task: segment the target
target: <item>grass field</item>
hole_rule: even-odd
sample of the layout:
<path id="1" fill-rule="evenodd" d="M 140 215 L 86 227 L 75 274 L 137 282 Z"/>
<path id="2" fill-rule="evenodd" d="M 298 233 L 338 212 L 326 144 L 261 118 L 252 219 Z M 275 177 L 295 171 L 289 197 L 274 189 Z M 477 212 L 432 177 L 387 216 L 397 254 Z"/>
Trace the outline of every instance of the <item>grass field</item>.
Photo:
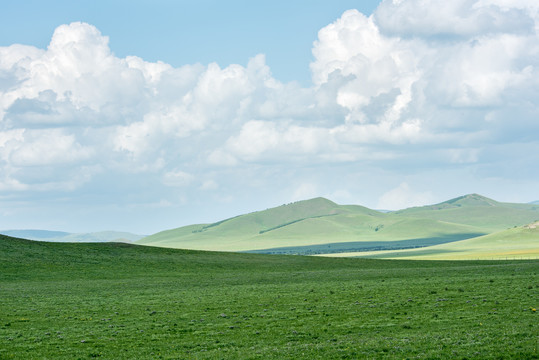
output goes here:
<path id="1" fill-rule="evenodd" d="M 344 252 L 336 254 L 325 254 L 328 256 L 351 257 L 364 257 L 384 259 L 441 260 L 478 260 L 539 259 L 539 222 L 537 222 L 526 226 L 516 227 L 487 235 L 458 241 L 448 242 L 423 248 L 382 251 Z"/>
<path id="2" fill-rule="evenodd" d="M 535 310 L 539 305 L 538 261 L 475 261 L 446 262 L 356 259 L 337 259 L 189 251 L 118 244 L 80 244 L 42 243 L 0 237 L 0 359 L 82 359 L 95 358 L 118 359 L 351 359 L 408 358 L 431 359 L 538 359 L 539 315 Z"/>

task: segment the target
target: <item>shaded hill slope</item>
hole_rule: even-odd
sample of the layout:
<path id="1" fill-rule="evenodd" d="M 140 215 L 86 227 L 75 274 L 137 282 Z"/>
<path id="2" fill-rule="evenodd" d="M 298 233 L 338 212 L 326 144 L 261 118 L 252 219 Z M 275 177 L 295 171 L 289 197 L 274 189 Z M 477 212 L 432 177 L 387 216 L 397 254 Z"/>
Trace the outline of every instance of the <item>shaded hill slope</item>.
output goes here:
<path id="1" fill-rule="evenodd" d="M 420 249 L 363 253 L 348 253 L 347 256 L 365 256 L 373 258 L 396 259 L 444 260 L 463 260 L 486 259 L 534 259 L 539 258 L 539 221 L 531 224 L 504 230 L 487 235 L 459 241 L 452 242 Z"/>

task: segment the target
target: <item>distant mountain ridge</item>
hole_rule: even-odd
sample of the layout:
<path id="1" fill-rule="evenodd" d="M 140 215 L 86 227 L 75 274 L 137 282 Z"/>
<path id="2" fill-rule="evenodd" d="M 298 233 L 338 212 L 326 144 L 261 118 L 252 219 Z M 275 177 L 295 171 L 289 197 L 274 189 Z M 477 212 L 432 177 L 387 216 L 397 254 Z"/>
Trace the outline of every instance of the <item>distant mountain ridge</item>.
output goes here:
<path id="1" fill-rule="evenodd" d="M 539 238 L 534 242 L 537 232 L 525 232 L 511 231 L 495 236 L 499 232 L 527 225 L 537 227 L 536 223 L 539 219 L 539 204 L 504 203 L 476 194 L 468 194 L 436 204 L 389 212 L 384 212 L 357 205 L 341 205 L 321 197 L 282 205 L 264 210 L 236 216 L 212 223 L 190 225 L 164 231 L 148 236 L 138 235 L 126 232 L 109 231 L 89 233 L 71 233 L 59 231 L 35 230 L 5 230 L 0 233 L 8 236 L 50 242 L 131 242 L 141 245 L 199 250 L 226 251 L 239 251 L 280 254 L 330 254 L 379 251 L 379 252 L 418 248 L 433 249 L 451 249 L 479 244 L 484 247 L 486 242 L 526 233 L 527 247 L 539 246 Z M 468 241 L 486 235 L 486 241 Z"/>
<path id="2" fill-rule="evenodd" d="M 8 230 L 0 231 L 0 235 L 1 234 L 13 237 L 34 240 L 44 240 L 54 238 L 60 238 L 65 236 L 70 235 L 70 233 L 61 231 L 37 230 L 33 229 L 29 229 L 27 230 Z"/>
<path id="3" fill-rule="evenodd" d="M 238 216 L 210 224 L 190 225 L 157 233 L 137 241 L 136 244 L 202 250 L 251 251 L 273 253 L 294 253 L 305 254 L 340 251 L 354 249 L 392 249 L 400 247 L 428 246 L 471 238 L 484 235 L 510 227 L 523 225 L 539 219 L 539 207 L 529 204 L 502 203 L 477 194 L 469 194 L 437 204 L 386 213 L 355 205 L 339 205 L 327 199 L 319 198 L 292 203 L 265 210 Z"/>
<path id="4" fill-rule="evenodd" d="M 33 230 L 8 230 L 0 231 L 0 234 L 23 239 L 53 242 L 134 242 L 144 237 L 144 235 L 139 235 L 126 232 L 109 231 L 86 233 L 71 233 L 59 231 L 37 230 L 31 229 Z"/>

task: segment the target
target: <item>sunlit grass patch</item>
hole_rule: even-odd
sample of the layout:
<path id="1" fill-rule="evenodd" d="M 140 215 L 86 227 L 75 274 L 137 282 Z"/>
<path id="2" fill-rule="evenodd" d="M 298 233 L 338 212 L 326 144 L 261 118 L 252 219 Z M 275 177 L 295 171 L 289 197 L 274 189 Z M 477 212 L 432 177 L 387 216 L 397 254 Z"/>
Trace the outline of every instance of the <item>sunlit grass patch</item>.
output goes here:
<path id="1" fill-rule="evenodd" d="M 145 358 L 190 358 L 203 359 L 226 358 L 261 359 L 300 358 L 318 359 L 341 358 L 495 358 L 502 354 L 508 358 L 536 358 L 538 294 L 537 272 L 539 267 L 538 261 L 491 261 L 469 262 L 391 261 L 363 259 L 328 259 L 309 257 L 200 252 L 111 244 L 47 244 L 0 240 L 0 287 L 2 294 L 0 312 L 0 358 L 45 358 L 64 359 L 97 357 L 120 359 Z"/>

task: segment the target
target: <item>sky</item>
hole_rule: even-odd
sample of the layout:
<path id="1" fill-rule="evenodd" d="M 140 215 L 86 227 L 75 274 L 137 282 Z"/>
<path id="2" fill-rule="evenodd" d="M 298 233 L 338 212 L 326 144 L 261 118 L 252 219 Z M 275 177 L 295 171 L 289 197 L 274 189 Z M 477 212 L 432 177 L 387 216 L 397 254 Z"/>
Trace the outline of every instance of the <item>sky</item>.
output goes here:
<path id="1" fill-rule="evenodd" d="M 336 202 L 390 210 L 435 203 L 476 192 L 499 201 L 528 202 L 539 200 L 539 4 L 534 0 L 478 0 L 290 1 L 31 1 L 3 2 L 0 17 L 0 229 L 41 229 L 80 232 L 115 230 L 146 234 L 194 223 L 206 223 L 295 201 L 323 196 Z"/>

